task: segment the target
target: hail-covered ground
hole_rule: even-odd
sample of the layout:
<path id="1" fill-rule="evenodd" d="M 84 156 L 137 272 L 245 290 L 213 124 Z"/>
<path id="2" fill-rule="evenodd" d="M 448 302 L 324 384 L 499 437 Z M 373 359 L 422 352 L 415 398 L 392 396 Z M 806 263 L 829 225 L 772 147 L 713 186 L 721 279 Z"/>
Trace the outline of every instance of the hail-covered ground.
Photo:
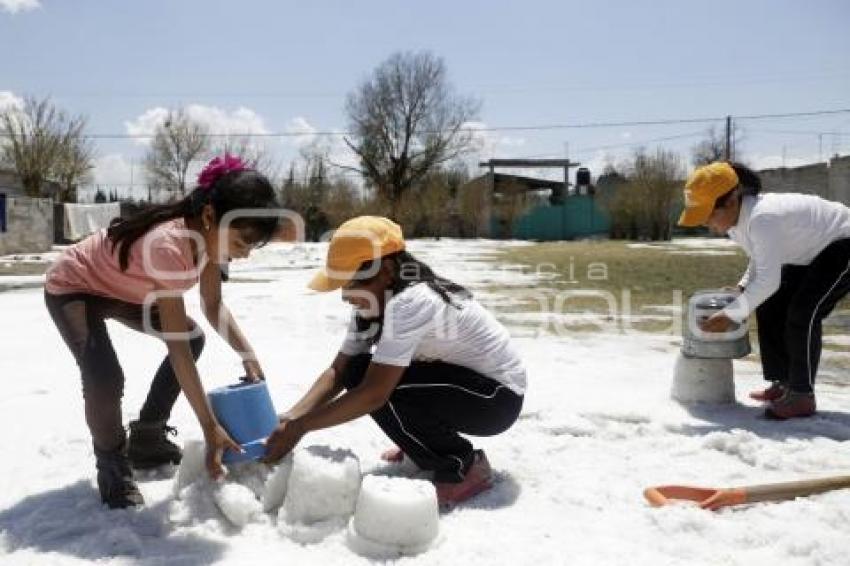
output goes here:
<path id="1" fill-rule="evenodd" d="M 0 333 L 0 433 L 3 461 L 0 471 L 0 562 L 11 564 L 69 564 L 96 561 L 111 564 L 368 564 L 387 557 L 402 564 L 546 564 L 611 565 L 718 564 L 847 565 L 850 561 L 850 489 L 788 502 L 746 506 L 713 513 L 687 505 L 651 509 L 641 497 L 644 487 L 673 483 L 706 486 L 732 486 L 850 474 L 850 388 L 834 377 L 818 386 L 818 417 L 781 424 L 760 419 L 760 407 L 746 399 L 746 392 L 761 385 L 759 367 L 751 362 L 735 362 L 738 404 L 681 406 L 670 400 L 671 379 L 680 343 L 679 336 L 639 333 L 608 324 L 596 332 L 571 331 L 568 325 L 511 311 L 518 288 L 545 292 L 552 284 L 527 270 L 498 264 L 498 248 L 519 243 L 444 240 L 413 242 L 411 248 L 438 271 L 468 286 L 509 325 L 529 371 L 529 388 L 521 418 L 508 433 L 474 441 L 486 451 L 498 477 L 495 489 L 439 517 L 435 541 L 416 545 L 435 534 L 426 483 L 388 481 L 382 476 L 422 478 L 411 465 L 387 466 L 378 457 L 389 442 L 368 418 L 307 436 L 288 468 L 237 467 L 224 485 L 209 485 L 196 461 L 200 428 L 182 397 L 171 419 L 188 448 L 186 466 L 139 476 L 147 506 L 136 510 L 108 511 L 98 501 L 90 439 L 84 422 L 78 370 L 45 311 L 38 277 L 0 278 Z M 305 283 L 323 258 L 323 245 L 277 245 L 266 248 L 234 268 L 225 299 L 257 350 L 278 411 L 286 410 L 330 362 L 343 336 L 348 310 L 337 295 L 306 292 Z M 126 375 L 124 417 L 134 419 L 165 349 L 161 342 L 110 323 L 110 330 Z M 199 365 L 207 389 L 233 383 L 240 375 L 240 361 L 207 326 L 208 343 Z M 368 489 L 359 522 L 360 532 L 409 543 L 398 553 L 358 543 L 353 512 L 360 487 Z M 723 253 L 722 245 L 703 240 L 696 250 L 681 246 L 670 251 Z M 198 321 L 197 294 L 189 294 L 190 309 Z M 398 511 L 398 521 L 386 521 L 381 509 Z M 400 525 L 418 512 L 408 531 Z M 676 308 L 656 310 L 677 317 Z"/>

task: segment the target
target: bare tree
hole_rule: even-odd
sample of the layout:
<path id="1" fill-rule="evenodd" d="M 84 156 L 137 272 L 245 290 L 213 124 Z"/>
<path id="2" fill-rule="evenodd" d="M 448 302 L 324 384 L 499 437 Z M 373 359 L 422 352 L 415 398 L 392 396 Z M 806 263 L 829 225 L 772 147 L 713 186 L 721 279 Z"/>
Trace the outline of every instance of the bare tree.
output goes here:
<path id="1" fill-rule="evenodd" d="M 701 166 L 726 159 L 726 144 L 725 133 L 719 131 L 713 126 L 705 131 L 705 138 L 692 147 L 691 152 L 691 161 L 694 166 Z M 738 155 L 741 142 L 743 138 L 743 132 L 737 125 L 733 125 L 731 135 L 731 155 L 732 159 L 739 159 Z"/>
<path id="2" fill-rule="evenodd" d="M 422 183 L 402 196 L 396 208 L 397 219 L 405 228 L 407 234 L 412 237 L 440 236 L 444 233 L 452 203 L 452 197 L 444 175 L 436 174 L 429 174 Z"/>
<path id="3" fill-rule="evenodd" d="M 680 157 L 676 153 L 659 149 L 653 154 L 647 153 L 644 148 L 636 150 L 630 163 L 621 166 L 621 170 L 626 171 L 625 177 L 613 170 L 605 173 L 610 177 L 610 185 L 601 196 L 602 202 L 607 209 L 612 221 L 611 236 L 632 239 L 669 240 L 672 236 L 674 216 L 681 198 L 681 188 L 684 176 L 684 170 Z"/>
<path id="4" fill-rule="evenodd" d="M 433 170 L 471 150 L 472 134 L 463 128 L 468 121 L 475 119 L 480 105 L 475 99 L 457 96 L 448 81 L 446 67 L 442 59 L 428 52 L 401 52 L 392 55 L 375 69 L 370 78 L 361 84 L 347 99 L 346 108 L 351 136 L 344 141 L 359 158 L 359 167 L 342 167 L 360 172 L 371 187 L 390 203 L 392 217 L 396 216 L 401 196 Z"/>
<path id="5" fill-rule="evenodd" d="M 353 217 L 369 213 L 368 203 L 364 201 L 357 188 L 353 183 L 343 178 L 337 178 L 328 183 L 323 192 L 321 208 L 327 219 L 329 228 L 336 228 L 345 221 Z"/>
<path id="6" fill-rule="evenodd" d="M 459 213 L 464 226 L 464 233 L 472 237 L 478 237 L 483 223 L 487 221 L 491 212 L 492 196 L 489 185 L 489 181 L 484 177 L 470 181 L 460 188 L 457 194 Z"/>
<path id="7" fill-rule="evenodd" d="M 610 237 L 617 239 L 637 239 L 639 235 L 636 222 L 639 199 L 629 190 L 628 179 L 621 170 L 625 170 L 625 166 L 619 167 L 612 163 L 608 163 L 597 180 L 597 198 L 603 208 L 607 211 L 610 221 Z"/>
<path id="8" fill-rule="evenodd" d="M 0 112 L 0 153 L 2 160 L 14 168 L 21 181 L 27 195 L 34 197 L 44 196 L 44 186 L 47 181 L 58 179 L 74 186 L 86 172 L 91 169 L 92 149 L 84 134 L 86 120 L 83 116 L 70 117 L 51 102 L 49 98 L 39 100 L 33 97 L 26 97 L 21 107 L 12 106 Z M 74 155 L 73 173 L 68 169 L 69 155 Z"/>
<path id="9" fill-rule="evenodd" d="M 635 154 L 634 167 L 630 182 L 642 196 L 649 240 L 669 240 L 672 236 L 674 206 L 681 197 L 681 188 L 684 176 L 684 169 L 679 155 L 674 152 L 658 149 L 653 156 L 639 149 Z"/>
<path id="10" fill-rule="evenodd" d="M 237 136 L 228 135 L 217 139 L 211 146 L 210 154 L 215 155 L 231 154 L 240 157 L 252 167 L 263 172 L 268 177 L 277 177 L 280 172 L 280 164 L 275 162 L 265 144 L 253 139 L 249 135 Z"/>
<path id="11" fill-rule="evenodd" d="M 57 199 L 61 202 L 76 202 L 78 184 L 91 180 L 91 174 L 95 152 L 94 147 L 91 140 L 81 135 L 86 123 L 82 120 L 69 122 L 66 134 L 66 140 L 62 147 L 54 168 L 56 180 L 60 183 L 60 192 Z"/>
<path id="12" fill-rule="evenodd" d="M 189 169 L 193 162 L 204 160 L 209 155 L 211 146 L 208 129 L 202 124 L 194 120 L 182 108 L 168 113 L 165 121 L 156 128 L 152 142 L 145 159 L 145 167 L 149 180 L 152 184 L 170 191 L 177 192 L 180 197 L 185 196 Z"/>

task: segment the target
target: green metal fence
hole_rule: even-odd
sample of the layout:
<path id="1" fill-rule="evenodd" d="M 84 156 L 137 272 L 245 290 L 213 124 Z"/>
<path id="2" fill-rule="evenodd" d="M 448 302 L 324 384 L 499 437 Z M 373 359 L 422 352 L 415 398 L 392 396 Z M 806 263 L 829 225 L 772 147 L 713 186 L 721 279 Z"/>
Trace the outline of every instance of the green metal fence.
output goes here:
<path id="1" fill-rule="evenodd" d="M 491 232 L 493 237 L 500 238 L 512 237 L 518 239 L 548 241 L 567 240 L 594 236 L 607 235 L 610 228 L 610 220 L 605 212 L 592 196 L 574 195 L 567 198 L 563 204 L 555 205 L 540 205 L 532 208 L 514 222 L 512 231 L 508 230 L 503 221 L 497 218 L 491 218 Z"/>

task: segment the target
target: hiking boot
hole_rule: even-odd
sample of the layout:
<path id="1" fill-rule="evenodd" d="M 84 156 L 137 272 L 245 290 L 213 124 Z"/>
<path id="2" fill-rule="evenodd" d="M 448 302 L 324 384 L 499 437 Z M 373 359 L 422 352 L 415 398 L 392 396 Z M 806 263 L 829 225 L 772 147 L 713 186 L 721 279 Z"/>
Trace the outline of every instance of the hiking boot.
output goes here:
<path id="1" fill-rule="evenodd" d="M 134 469 L 151 469 L 167 464 L 179 464 L 182 458 L 182 450 L 167 438 L 167 434 L 176 434 L 176 429 L 166 425 L 164 421 L 145 422 L 136 420 L 131 422 L 129 426 L 130 430 L 127 456 Z"/>
<path id="2" fill-rule="evenodd" d="M 814 393 L 798 392 L 788 390 L 781 398 L 770 403 L 765 412 L 765 416 L 772 419 L 782 420 L 801 417 L 808 417 L 814 415 L 816 411 L 816 403 Z"/>
<path id="3" fill-rule="evenodd" d="M 109 452 L 103 452 L 95 449 L 97 473 L 97 482 L 102 502 L 107 504 L 110 509 L 119 509 L 144 505 L 144 499 L 136 484 L 122 445 L 120 449 Z"/>
<path id="4" fill-rule="evenodd" d="M 384 461 L 390 463 L 399 463 L 403 461 L 404 457 L 404 453 L 398 446 L 394 446 L 386 450 L 381 454 L 380 458 Z"/>
<path id="5" fill-rule="evenodd" d="M 754 400 L 762 402 L 771 402 L 779 399 L 786 393 L 786 387 L 778 382 L 773 382 L 771 386 L 763 390 L 755 391 L 750 393 L 749 397 Z"/>
<path id="6" fill-rule="evenodd" d="M 455 505 L 471 498 L 478 494 L 491 488 L 493 484 L 492 470 L 486 456 L 482 450 L 475 450 L 474 459 L 463 480 L 459 483 L 435 482 L 439 507 L 449 509 Z"/>

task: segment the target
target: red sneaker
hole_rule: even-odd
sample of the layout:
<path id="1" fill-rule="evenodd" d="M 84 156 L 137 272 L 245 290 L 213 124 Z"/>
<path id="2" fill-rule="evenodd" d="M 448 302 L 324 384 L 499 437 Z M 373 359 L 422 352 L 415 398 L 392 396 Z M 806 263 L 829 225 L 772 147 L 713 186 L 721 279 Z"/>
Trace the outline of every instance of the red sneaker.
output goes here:
<path id="1" fill-rule="evenodd" d="M 404 457 L 404 452 L 399 448 L 395 446 L 386 450 L 381 454 L 381 460 L 391 463 L 399 463 L 403 461 Z"/>
<path id="2" fill-rule="evenodd" d="M 771 402 L 780 399 L 785 394 L 786 390 L 785 386 L 775 381 L 771 386 L 766 389 L 752 392 L 749 395 L 751 399 L 762 402 Z"/>
<path id="3" fill-rule="evenodd" d="M 434 482 L 437 492 L 438 502 L 441 508 L 450 508 L 457 504 L 469 499 L 480 493 L 489 489 L 493 486 L 493 477 L 492 470 L 484 452 L 476 449 L 473 463 L 465 475 L 464 480 L 458 483 Z"/>
<path id="4" fill-rule="evenodd" d="M 814 415 L 816 411 L 816 403 L 814 394 L 810 393 L 804 393 L 788 390 L 781 398 L 770 403 L 764 414 L 769 418 L 783 420 L 792 418 L 807 417 Z"/>

